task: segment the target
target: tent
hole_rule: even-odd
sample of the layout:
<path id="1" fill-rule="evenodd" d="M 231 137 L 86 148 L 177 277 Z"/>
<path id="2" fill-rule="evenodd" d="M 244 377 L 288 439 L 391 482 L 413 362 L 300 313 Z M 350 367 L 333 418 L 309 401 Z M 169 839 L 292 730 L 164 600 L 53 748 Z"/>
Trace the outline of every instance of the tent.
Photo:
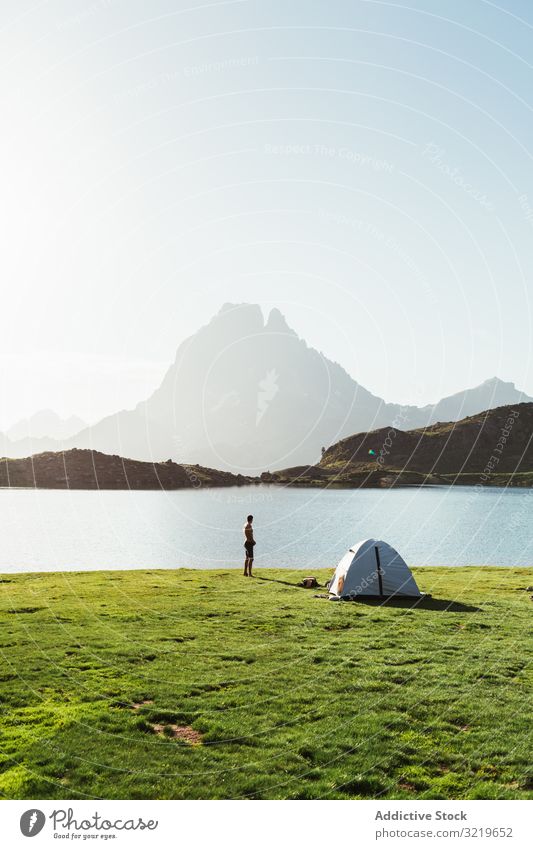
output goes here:
<path id="1" fill-rule="evenodd" d="M 370 538 L 359 542 L 348 551 L 339 562 L 328 590 L 332 599 L 349 598 L 360 596 L 389 597 L 394 596 L 419 597 L 422 595 L 407 564 L 396 550 L 386 542 Z"/>

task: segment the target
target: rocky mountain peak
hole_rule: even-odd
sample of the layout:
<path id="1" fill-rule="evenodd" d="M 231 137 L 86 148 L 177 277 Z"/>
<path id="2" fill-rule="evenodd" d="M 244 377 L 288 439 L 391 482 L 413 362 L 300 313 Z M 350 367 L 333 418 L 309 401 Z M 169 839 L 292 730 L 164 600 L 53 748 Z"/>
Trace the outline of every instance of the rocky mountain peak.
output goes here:
<path id="1" fill-rule="evenodd" d="M 289 326 L 284 316 L 279 309 L 273 308 L 270 312 L 265 327 L 266 330 L 271 332 L 289 334 L 292 336 L 297 336 L 296 332 L 291 328 Z"/>

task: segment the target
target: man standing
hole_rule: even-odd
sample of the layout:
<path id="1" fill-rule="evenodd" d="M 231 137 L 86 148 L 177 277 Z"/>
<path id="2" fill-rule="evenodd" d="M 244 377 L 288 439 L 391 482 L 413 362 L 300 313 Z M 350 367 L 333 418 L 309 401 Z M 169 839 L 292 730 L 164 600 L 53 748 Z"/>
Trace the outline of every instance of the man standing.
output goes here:
<path id="1" fill-rule="evenodd" d="M 252 570 L 254 555 L 254 549 L 255 543 L 252 524 L 253 522 L 253 516 L 248 514 L 247 521 L 244 527 L 244 541 L 245 553 L 244 572 L 244 576 L 252 576 Z"/>

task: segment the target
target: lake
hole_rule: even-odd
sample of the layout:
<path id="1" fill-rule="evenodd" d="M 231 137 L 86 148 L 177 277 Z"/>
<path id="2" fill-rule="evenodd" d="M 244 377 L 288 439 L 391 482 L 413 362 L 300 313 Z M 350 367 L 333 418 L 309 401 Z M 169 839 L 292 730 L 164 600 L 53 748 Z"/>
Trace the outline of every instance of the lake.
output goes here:
<path id="1" fill-rule="evenodd" d="M 256 566 L 315 569 L 334 566 L 345 551 L 359 539 L 367 537 L 383 538 L 397 548 L 410 565 L 486 565 L 521 566 L 533 564 L 532 512 L 533 490 L 462 487 L 443 487 L 351 490 L 289 489 L 264 485 L 238 488 L 172 491 L 112 491 L 0 490 L 0 568 L 1 572 L 141 568 L 215 568 L 240 566 L 243 559 L 242 526 L 249 511 L 255 515 Z"/>

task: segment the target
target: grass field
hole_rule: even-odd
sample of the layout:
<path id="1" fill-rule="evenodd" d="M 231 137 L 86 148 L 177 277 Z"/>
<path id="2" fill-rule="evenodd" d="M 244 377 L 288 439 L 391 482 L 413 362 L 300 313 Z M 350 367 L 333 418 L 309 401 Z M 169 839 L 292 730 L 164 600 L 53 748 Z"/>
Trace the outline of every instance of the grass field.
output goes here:
<path id="1" fill-rule="evenodd" d="M 5 798 L 500 798 L 533 798 L 531 763 L 531 689 L 526 666 L 531 657 L 531 569 L 427 568 L 414 570 L 419 586 L 434 596 L 420 604 L 332 603 L 296 586 L 303 572 L 264 570 L 250 580 L 233 571 L 139 571 L 5 575 L 0 577 L 0 697 L 0 795 Z"/>

